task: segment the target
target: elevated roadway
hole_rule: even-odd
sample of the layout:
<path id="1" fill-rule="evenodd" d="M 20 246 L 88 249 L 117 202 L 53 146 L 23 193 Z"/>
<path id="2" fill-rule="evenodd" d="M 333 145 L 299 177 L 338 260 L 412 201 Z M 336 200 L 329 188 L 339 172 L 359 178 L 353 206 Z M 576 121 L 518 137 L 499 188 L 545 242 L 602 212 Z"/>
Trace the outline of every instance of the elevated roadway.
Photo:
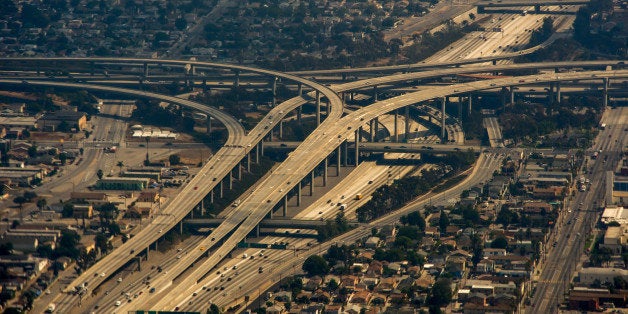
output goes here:
<path id="1" fill-rule="evenodd" d="M 359 143 L 359 150 L 363 152 L 384 152 L 407 153 L 448 153 L 471 150 L 477 153 L 481 152 L 485 147 L 474 145 L 432 144 L 399 143 L 386 142 L 378 142 L 374 143 Z M 302 142 L 283 142 L 269 142 L 264 144 L 268 149 L 283 150 L 296 150 Z M 355 148 L 355 144 L 349 144 L 349 148 Z"/>
<path id="2" fill-rule="evenodd" d="M 230 135 L 224 148 L 219 150 L 177 196 L 170 201 L 162 211 L 164 215 L 159 215 L 145 228 L 115 251 L 104 257 L 92 267 L 98 273 L 106 273 L 105 277 L 98 276 L 94 277 L 92 271 L 86 271 L 67 287 L 66 292 L 71 291 L 76 286 L 88 282 L 90 287 L 96 287 L 149 245 L 162 236 L 161 230 L 169 230 L 185 217 L 197 204 L 227 176 L 231 179 L 231 170 L 243 160 L 272 129 L 267 126 L 278 123 L 283 116 L 283 109 L 298 101 L 275 107 L 271 113 L 276 113 L 263 121 L 245 136 L 244 132 L 239 123 L 229 116 L 215 109 L 207 111 L 205 106 L 187 100 L 145 92 L 128 90 L 120 88 L 61 82 L 34 81 L 26 84 L 40 86 L 54 86 L 68 88 L 79 88 L 119 93 L 162 100 L 188 106 L 197 110 L 205 112 L 224 122 Z M 332 123 L 342 115 L 342 102 L 333 91 L 326 87 L 299 77 L 265 70 L 251 69 L 255 72 L 293 80 L 317 90 L 326 97 L 331 105 L 331 111 L 324 123 Z M 225 220 L 224 227 L 218 230 L 224 232 L 223 236 L 240 223 L 245 217 L 245 213 L 237 211 Z M 18 80 L 0 80 L 1 84 L 25 84 Z M 76 58 L 73 62 L 90 62 L 92 59 Z M 137 59 L 127 59 L 122 62 L 137 63 Z M 234 66 L 239 70 L 244 70 L 249 68 L 238 66 Z M 189 62 L 172 62 L 176 64 L 185 64 Z M 223 68 L 229 68 L 228 64 L 219 66 Z M 73 61 L 66 59 L 59 59 L 64 62 Z M 186 269 L 186 264 L 180 271 Z"/>
<path id="3" fill-rule="evenodd" d="M 362 88 L 375 85 L 374 84 L 408 80 L 411 80 L 421 76 L 419 75 L 426 75 L 425 73 L 421 74 L 417 73 L 408 73 L 389 77 L 384 79 L 379 78 L 366 80 L 365 82 L 354 82 L 345 84 L 341 87 L 339 86 L 338 90 L 342 90 L 344 88 Z M 221 176 L 213 176 L 213 173 L 208 172 L 201 175 L 202 176 L 197 176 L 198 180 L 194 180 L 188 187 L 188 191 L 186 193 L 182 193 L 183 197 L 189 197 L 193 194 L 200 194 L 204 195 L 210 191 L 217 184 L 207 183 L 212 177 L 217 178 Z M 239 156 L 231 156 L 228 154 L 217 154 L 216 161 L 220 161 L 222 156 L 222 158 L 227 158 L 227 160 L 223 159 L 223 163 L 230 163 L 232 166 L 237 164 L 246 153 L 250 152 L 252 144 L 246 144 L 246 141 L 243 141 L 239 148 L 235 143 L 232 148 L 243 150 L 241 154 L 235 154 Z M 342 111 L 339 101 L 330 90 L 324 88 L 326 87 L 313 84 L 315 88 L 320 88 L 326 91 L 323 93 L 327 92 L 326 97 L 331 98 L 332 106 L 332 116 L 339 117 Z M 115 264 L 122 265 L 132 257 L 126 254 L 127 250 L 133 246 L 124 244 L 126 247 L 121 248 L 118 252 L 111 255 L 109 255 L 113 257 L 105 257 L 105 259 L 118 260 Z M 245 219 L 253 221 L 263 214 L 257 213 L 254 218 L 250 218 L 251 216 L 246 217 L 242 214 L 238 215 L 234 215 L 233 221 L 236 221 L 236 223 L 225 224 L 225 227 L 221 229 L 230 231 L 234 227 L 238 225 L 237 221 L 240 220 L 240 221 Z M 258 208 L 265 208 L 269 206 L 275 206 L 273 205 L 267 205 L 277 201 L 283 196 L 274 196 L 266 200 L 266 204 L 259 204 L 265 202 L 259 195 L 254 195 L 256 202 L 252 203 L 256 203 Z M 164 216 L 169 218 L 164 218 L 165 222 L 162 224 L 169 226 L 173 226 L 178 221 L 180 216 L 181 217 L 188 213 L 186 210 L 178 210 L 176 217 L 174 214 L 171 216 Z M 253 137 L 254 139 L 258 139 L 262 137 L 269 131 L 264 125 L 258 125 L 255 130 L 251 131 L 247 137 L 248 138 Z M 283 108 L 294 108 L 304 103 L 306 99 L 299 97 L 297 97 L 288 101 Z M 286 181 L 285 179 L 289 177 L 293 178 L 284 174 L 284 180 L 279 180 L 288 185 L 293 185 L 284 189 L 286 190 L 292 187 L 298 181 Z M 276 185 L 269 184 L 267 189 L 272 189 L 264 192 L 269 193 L 276 192 L 280 190 L 285 190 L 280 188 L 278 189 Z M 455 93 L 468 92 L 476 89 L 477 88 L 472 88 L 468 90 L 464 89 L 457 90 L 455 89 L 449 91 L 447 94 Z M 281 109 L 276 108 L 274 109 L 278 109 L 271 112 L 277 115 L 272 115 L 272 121 L 277 123 L 276 117 L 280 116 Z M 318 140 L 322 141 L 327 137 L 324 131 L 321 132 L 315 132 L 319 138 Z M 608 61 L 604 62 L 600 62 L 596 64 L 590 66 L 598 67 L 609 64 L 613 64 L 613 61 Z M 327 139 L 327 144 L 334 142 L 333 144 L 337 144 L 340 140 L 342 138 L 342 134 L 340 134 L 340 138 L 336 139 Z M 540 67 L 547 66 L 551 67 L 558 66 L 563 66 L 559 63 L 552 63 L 539 66 L 538 64 L 535 66 Z M 152 241 L 143 241 L 143 243 L 139 245 L 136 244 L 138 251 L 148 243 Z M 520 82 L 515 81 L 511 79 L 512 80 L 506 80 L 507 84 L 519 85 Z M 223 174 L 225 175 L 229 173 L 231 168 L 227 167 L 221 167 L 223 170 Z M 523 68 L 527 67 L 523 65 L 514 65 L 508 67 L 512 69 Z M 84 281 L 78 281 L 84 279 L 92 279 L 91 277 L 89 278 L 79 278 L 75 283 L 81 283 Z M 192 192 L 192 186 L 199 188 L 198 192 Z M 586 62 L 578 65 L 580 67 L 587 67 Z M 547 82 L 559 80 L 557 77 L 553 79 L 548 79 Z M 487 71 L 487 67 L 481 67 L 481 71 Z M 194 206 L 193 202 L 189 202 L 189 206 L 190 208 Z M 181 61 L 180 64 L 186 64 L 191 62 Z M 294 171 L 290 168 L 284 169 L 291 172 Z M 608 72 L 603 72 L 599 74 L 602 75 L 610 73 Z M 241 232 L 236 235 L 236 237 L 240 236 L 244 232 Z M 424 98 L 419 97 L 418 99 L 430 99 L 430 97 Z M 224 231 L 222 235 L 225 235 L 229 232 Z M 199 202 L 202 196 L 197 196 Z M 155 239 L 159 237 L 157 233 L 154 237 Z M 127 243 L 133 243 L 136 241 L 128 241 Z M 114 264 L 111 268 L 112 269 L 116 269 Z M 82 61 L 89 62 L 90 59 L 84 60 Z M 430 75 L 438 75 L 438 73 L 433 73 Z M 256 143 L 256 141 L 251 141 L 248 143 Z M 304 168 L 314 167 L 315 165 L 309 166 Z M 607 75 L 610 77 L 616 77 L 613 75 Z M 248 229 L 250 222 L 246 224 Z M 216 258 L 216 259 L 220 259 L 220 254 Z M 112 262 L 106 265 L 113 265 Z M 76 84 L 76 87 L 80 86 L 80 84 Z M 197 184 L 201 183 L 205 183 L 197 186 Z M 284 192 L 278 192 L 281 194 L 285 194 Z M 208 178 L 199 179 L 203 177 L 207 177 Z M 263 194 L 264 190 L 259 192 Z M 98 268 L 98 266 L 101 262 L 95 266 Z M 149 60 L 153 62 L 157 62 L 157 61 Z M 151 231 L 156 232 L 156 229 Z M 165 61 L 158 61 L 162 63 Z M 498 66 L 494 68 L 500 68 Z M 333 105 L 334 102 L 337 105 Z M 337 139 L 337 142 L 333 141 Z M 291 182 L 293 184 L 287 184 Z M 273 188 L 277 191 L 272 190 Z M 378 115 L 374 115 L 374 117 Z M 269 211 L 263 210 L 267 212 Z M 123 252 L 125 253 L 118 253 Z"/>
<path id="4" fill-rule="evenodd" d="M 446 96 L 456 93 L 487 89 L 497 86 L 509 86 L 523 84 L 527 80 L 542 82 L 550 82 L 585 79 L 593 77 L 620 78 L 628 77 L 628 71 L 599 72 L 562 73 L 558 77 L 555 73 L 460 84 L 412 93 L 385 100 L 350 114 L 335 123 L 330 123 L 323 125 L 312 132 L 299 148 L 292 152 L 283 163 L 276 168 L 271 175 L 267 177 L 257 190 L 245 198 L 239 206 L 239 211 L 246 215 L 244 221 L 231 233 L 213 252 L 206 261 L 192 269 L 185 280 L 180 284 L 170 287 L 171 283 L 164 283 L 159 285 L 160 293 L 154 296 L 149 300 L 143 300 L 134 308 L 145 308 L 150 304 L 152 309 L 161 310 L 168 310 L 174 308 L 199 288 L 199 281 L 251 231 L 256 227 L 259 223 L 275 206 L 283 200 L 287 192 L 314 169 L 318 164 L 355 132 L 364 122 L 386 113 L 418 102 Z M 223 235 L 219 233 L 217 237 Z"/>

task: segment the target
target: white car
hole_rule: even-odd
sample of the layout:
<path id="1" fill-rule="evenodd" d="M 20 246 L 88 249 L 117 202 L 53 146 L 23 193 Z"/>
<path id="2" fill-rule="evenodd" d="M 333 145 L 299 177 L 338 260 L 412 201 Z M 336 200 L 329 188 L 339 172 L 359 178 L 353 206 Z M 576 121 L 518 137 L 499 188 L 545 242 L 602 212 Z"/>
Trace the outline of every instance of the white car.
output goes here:
<path id="1" fill-rule="evenodd" d="M 115 303 L 115 306 L 120 306 L 121 305 L 121 301 L 117 300 Z"/>

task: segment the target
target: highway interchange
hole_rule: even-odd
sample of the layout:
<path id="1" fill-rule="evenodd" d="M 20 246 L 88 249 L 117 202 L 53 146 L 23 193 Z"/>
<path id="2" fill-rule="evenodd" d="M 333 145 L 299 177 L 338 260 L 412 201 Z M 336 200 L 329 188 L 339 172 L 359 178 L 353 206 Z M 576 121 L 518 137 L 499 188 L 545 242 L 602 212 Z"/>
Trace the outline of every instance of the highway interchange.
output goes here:
<path id="1" fill-rule="evenodd" d="M 560 81 L 627 78 L 628 71 L 622 70 L 542 74 L 523 77 L 512 77 L 440 87 L 432 87 L 379 102 L 342 117 L 342 99 L 336 94 L 348 91 L 361 91 L 374 86 L 383 87 L 452 74 L 495 72 L 524 69 L 551 69 L 566 67 L 603 69 L 607 66 L 616 66 L 618 61 L 570 62 L 466 67 L 396 74 L 333 85 L 327 87 L 301 78 L 294 75 L 230 65 L 187 61 L 128 59 L 52 58 L 58 62 L 107 62 L 127 64 L 167 64 L 181 66 L 193 63 L 197 69 L 204 67 L 248 71 L 294 81 L 319 91 L 331 104 L 331 112 L 316 130 L 280 165 L 251 191 L 237 208 L 226 215 L 226 221 L 207 238 L 195 240 L 183 249 L 187 253 L 170 259 L 164 266 L 168 271 L 151 280 L 151 285 L 158 290 L 153 294 L 143 293 L 131 302 L 120 307 L 115 312 L 122 312 L 128 309 L 172 309 L 179 306 L 197 310 L 201 301 L 188 302 L 195 295 L 220 281 L 214 274 L 221 262 L 242 239 L 283 199 L 285 194 L 292 189 L 342 143 L 354 139 L 354 132 L 362 125 L 374 118 L 406 106 L 451 95 L 463 95 L 480 90 L 491 90 L 518 85 L 537 84 Z M 129 252 L 140 252 L 161 236 L 161 229 L 169 230 L 188 213 L 211 190 L 223 181 L 238 164 L 256 148 L 260 140 L 291 111 L 314 98 L 315 92 L 288 100 L 276 107 L 252 130 L 246 133 L 237 121 L 220 111 L 189 101 L 172 97 L 102 85 L 50 82 L 33 77 L 27 81 L 34 86 L 53 86 L 111 91 L 177 103 L 212 115 L 226 126 L 230 136 L 224 147 L 211 158 L 198 174 L 164 210 L 165 215 L 159 217 L 135 237 L 107 256 L 69 286 L 68 290 L 85 281 L 92 287 L 109 278 L 116 278 L 113 274 L 133 257 Z M 481 154 L 472 174 L 464 182 L 448 191 L 432 198 L 433 203 L 449 203 L 459 195 L 462 190 L 487 179 L 499 164 L 502 153 L 498 151 Z M 325 249 L 330 243 L 324 243 L 298 255 L 290 250 L 268 252 L 264 268 L 273 270 L 273 274 L 287 274 L 308 255 Z M 439 67 L 437 63 L 364 69 L 346 69 L 297 73 L 306 77 L 318 74 L 329 74 L 402 72 L 424 68 Z M 212 290 L 212 301 L 227 305 L 235 295 L 244 295 L 243 287 L 260 286 L 259 280 L 252 275 L 250 279 L 240 279 L 237 285 L 225 285 L 225 290 Z M 420 208 L 427 200 L 427 196 L 403 210 L 380 219 L 340 237 L 333 241 L 354 241 L 370 232 L 370 226 L 393 222 L 404 212 Z M 255 272 L 257 268 L 237 259 L 226 262 L 227 270 L 233 270 L 234 263 L 238 263 L 239 272 Z M 74 295 L 64 294 L 58 302 L 69 312 L 76 303 Z M 376 143 L 371 145 L 398 147 L 400 152 L 412 145 Z M 1 84 L 23 84 L 21 79 L 2 79 Z M 135 291 L 146 291 L 140 280 L 131 285 Z M 464 64 L 480 61 L 466 59 L 457 63 L 445 62 L 441 65 Z M 480 58 L 481 61 L 494 60 L 502 56 Z M 113 309 L 113 302 L 108 302 L 106 308 Z M 270 275 L 268 284 L 278 278 Z M 199 260 L 210 249 L 210 256 Z M 19 59 L 14 61 L 34 61 L 31 59 Z M 105 272 L 105 277 L 93 276 Z"/>
<path id="2" fill-rule="evenodd" d="M 408 104 L 416 103 L 422 100 L 426 100 L 438 97 L 442 97 L 452 93 L 463 93 L 479 89 L 488 89 L 503 86 L 507 86 L 520 84 L 521 79 L 517 78 L 509 78 L 507 79 L 493 80 L 497 83 L 492 83 L 482 82 L 482 86 L 478 83 L 479 86 L 473 86 L 474 83 L 456 85 L 457 88 L 452 87 L 434 88 L 435 94 L 429 94 L 422 90 L 423 98 L 421 99 L 416 99 L 416 95 L 412 95 L 410 94 L 399 97 L 399 100 L 405 100 L 405 102 L 396 103 L 391 105 L 389 100 L 381 102 L 388 105 L 384 109 L 380 109 L 377 111 L 374 110 L 373 116 L 365 118 L 364 116 L 360 117 L 361 112 L 353 113 L 353 123 L 355 127 L 359 126 L 360 122 L 364 120 L 401 107 Z M 598 71 L 597 73 L 584 74 L 580 73 L 569 73 L 561 74 L 561 78 L 554 74 L 548 74 L 537 77 L 535 76 L 527 78 L 531 81 L 538 82 L 545 82 L 558 80 L 579 79 L 583 79 L 595 77 L 609 76 L 614 77 L 623 77 L 627 74 L 623 71 L 602 72 Z M 285 171 L 293 174 L 291 177 L 288 173 L 281 173 L 281 171 L 276 171 L 274 176 L 277 181 L 269 181 L 273 183 L 265 182 L 264 187 L 276 187 L 282 184 L 282 183 L 288 185 L 287 182 L 296 182 L 302 178 L 304 174 L 311 170 L 306 167 L 304 168 L 308 170 L 302 170 L 296 173 L 300 173 L 300 178 L 292 178 L 294 177 L 294 169 L 290 168 L 286 168 Z M 221 259 L 221 257 L 226 255 L 235 244 L 236 241 L 231 240 L 234 244 L 229 248 L 223 245 L 224 251 L 214 252 L 213 256 L 215 261 L 211 261 L 204 263 L 205 267 L 199 267 L 197 270 L 197 274 L 193 274 L 199 278 L 201 277 L 206 273 Z M 236 221 L 246 218 L 249 220 L 247 228 L 240 228 L 245 230 L 238 234 L 235 238 L 242 237 L 248 233 L 256 223 L 255 220 L 260 221 L 267 212 L 264 210 L 259 210 L 254 213 L 259 213 L 253 218 L 249 218 L 254 215 L 251 215 L 247 217 L 239 216 L 235 218 Z M 274 206 L 274 204 L 270 205 L 273 201 L 276 203 L 280 200 L 281 196 L 277 196 L 272 199 L 270 204 L 264 197 L 257 196 L 257 200 L 252 203 L 254 203 L 253 207 L 264 207 L 268 208 Z M 327 145 L 333 149 L 339 144 L 338 138 L 333 138 L 329 141 L 328 137 L 320 133 L 327 133 L 324 131 L 319 131 L 312 134 L 317 136 L 316 141 L 327 139 Z M 124 249 L 120 249 L 116 251 L 119 258 L 128 260 L 128 257 Z M 265 195 L 278 195 L 281 188 L 276 188 L 273 194 L 266 191 L 259 194 Z M 341 138 L 350 136 L 351 130 L 344 130 L 339 134 Z M 230 230 L 237 224 L 232 223 L 230 224 L 225 224 L 225 229 Z M 164 279 L 165 283 L 163 285 L 164 288 L 171 284 L 171 279 Z M 173 273 L 173 279 L 176 273 L 177 274 L 181 273 L 186 267 L 181 266 L 182 269 L 178 270 Z M 178 304 L 173 302 L 169 305 L 165 305 L 164 308 L 174 307 L 174 304 Z M 195 284 L 188 288 L 188 291 L 194 290 Z M 191 260 L 195 260 L 198 256 L 188 258 Z M 184 261 L 186 262 L 180 265 L 191 264 L 191 262 Z M 289 164 L 290 157 L 284 164 Z M 245 205 L 250 202 L 246 201 L 242 204 Z M 312 162 L 313 166 L 319 162 Z M 216 235 L 221 236 L 220 232 L 215 234 Z M 108 256 L 114 256 L 117 254 L 115 253 Z M 179 295 L 183 296 L 187 294 L 184 293 Z M 246 230 L 249 226 L 251 226 L 249 230 Z M 379 107 L 384 107 L 384 105 L 380 105 Z M 335 131 L 337 135 L 339 130 Z M 291 157 L 295 156 L 294 152 Z M 308 152 L 304 148 L 303 151 Z M 195 254 L 187 254 L 190 256 Z M 149 231 L 149 228 L 144 229 Z M 199 178 L 203 176 L 196 176 Z M 289 185 L 286 189 L 291 187 Z M 392 108 L 391 106 L 397 106 Z M 340 124 L 344 126 L 345 124 Z"/>

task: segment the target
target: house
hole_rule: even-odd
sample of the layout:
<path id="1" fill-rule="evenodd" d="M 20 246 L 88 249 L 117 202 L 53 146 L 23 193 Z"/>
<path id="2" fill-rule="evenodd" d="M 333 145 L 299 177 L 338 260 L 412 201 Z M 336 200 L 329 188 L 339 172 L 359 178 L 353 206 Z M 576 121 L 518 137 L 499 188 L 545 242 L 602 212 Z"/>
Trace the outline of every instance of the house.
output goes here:
<path id="1" fill-rule="evenodd" d="M 345 288 L 350 291 L 353 291 L 358 283 L 358 277 L 350 275 L 348 276 L 346 276 L 342 277 L 341 282 L 341 286 Z"/>
<path id="2" fill-rule="evenodd" d="M 506 249 L 500 248 L 485 248 L 483 251 L 483 257 L 486 258 L 487 258 L 491 256 L 505 256 L 508 254 L 507 253 Z"/>
<path id="3" fill-rule="evenodd" d="M 369 303 L 371 298 L 371 293 L 368 291 L 359 291 L 354 293 L 353 294 L 349 299 L 349 303 L 356 304 L 360 304 L 365 305 Z"/>
<path id="4" fill-rule="evenodd" d="M 141 191 L 137 199 L 137 202 L 147 202 L 154 203 L 159 201 L 160 196 L 158 192 L 154 191 Z"/>
<path id="5" fill-rule="evenodd" d="M 449 256 L 449 257 L 446 262 L 446 271 L 450 273 L 454 276 L 458 278 L 462 277 L 466 270 L 466 258 L 459 256 Z"/>
<path id="6" fill-rule="evenodd" d="M 535 214 L 550 213 L 552 210 L 552 206 L 546 202 L 538 201 L 534 202 L 528 202 L 524 203 L 523 207 L 523 211 L 526 213 L 531 214 Z"/>
<path id="7" fill-rule="evenodd" d="M 276 301 L 283 302 L 292 302 L 292 293 L 288 291 L 281 291 L 274 294 L 274 298 Z"/>
<path id="8" fill-rule="evenodd" d="M 495 270 L 495 265 L 494 261 L 488 259 L 484 259 L 480 261 L 479 261 L 476 266 L 476 272 L 483 273 L 491 273 Z"/>
<path id="9" fill-rule="evenodd" d="M 379 237 L 371 236 L 373 237 L 369 237 L 365 242 L 365 247 L 368 248 L 374 249 L 380 246 L 381 241 Z"/>
<path id="10" fill-rule="evenodd" d="M 387 278 L 381 278 L 380 282 L 379 283 L 375 289 L 375 291 L 382 293 L 389 293 L 396 288 L 398 283 L 396 277 L 389 277 Z"/>
<path id="11" fill-rule="evenodd" d="M 266 313 L 269 314 L 282 314 L 286 313 L 285 308 L 280 304 L 274 304 L 266 308 Z"/>
<path id="12" fill-rule="evenodd" d="M 313 302 L 321 303 L 325 304 L 329 303 L 331 299 L 331 295 L 327 292 L 324 291 L 320 289 L 315 290 L 310 297 L 310 301 Z"/>
<path id="13" fill-rule="evenodd" d="M 314 291 L 319 288 L 323 281 L 323 279 L 319 276 L 312 276 L 304 286 L 303 289 L 307 291 Z"/>
<path id="14" fill-rule="evenodd" d="M 375 260 L 369 264 L 369 265 L 366 271 L 366 275 L 371 276 L 381 276 L 383 273 L 383 266 L 382 262 Z"/>
<path id="15" fill-rule="evenodd" d="M 342 312 L 342 307 L 343 306 L 334 304 L 332 305 L 326 305 L 323 313 L 326 314 L 341 314 Z"/>
<path id="16" fill-rule="evenodd" d="M 93 208 L 91 204 L 84 205 L 82 204 L 75 204 L 73 207 L 73 217 L 76 218 L 84 218 L 91 219 L 93 216 Z"/>

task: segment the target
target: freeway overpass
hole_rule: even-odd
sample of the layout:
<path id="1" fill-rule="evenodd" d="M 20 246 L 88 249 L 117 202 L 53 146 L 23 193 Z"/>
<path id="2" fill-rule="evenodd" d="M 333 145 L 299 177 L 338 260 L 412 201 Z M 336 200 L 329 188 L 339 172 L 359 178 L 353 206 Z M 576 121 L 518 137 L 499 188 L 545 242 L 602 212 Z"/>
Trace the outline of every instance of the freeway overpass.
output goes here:
<path id="1" fill-rule="evenodd" d="M 162 235 L 159 230 L 172 228 L 211 191 L 217 186 L 223 187 L 223 178 L 228 177 L 231 183 L 233 170 L 247 156 L 247 161 L 251 160 L 250 153 L 270 130 L 266 125 L 259 125 L 246 136 L 240 125 L 229 116 L 215 109 L 208 111 L 204 110 L 205 106 L 183 99 L 140 91 L 132 91 L 119 88 L 62 82 L 51 82 L 33 81 L 26 84 L 36 86 L 53 86 L 97 90 L 110 92 L 128 94 L 138 97 L 152 98 L 188 106 L 200 111 L 206 112 L 222 121 L 226 121 L 226 126 L 229 132 L 229 138 L 225 146 L 213 156 L 201 170 L 163 210 L 164 214 L 159 216 L 129 241 L 125 243 L 117 250 L 101 259 L 94 267 L 99 271 L 111 275 L 135 256 L 128 251 L 139 254 Z M 271 71 L 235 66 L 239 70 L 250 70 L 254 72 L 289 79 L 293 79 L 301 84 L 310 86 L 325 96 L 332 105 L 331 111 L 327 120 L 331 123 L 334 117 L 339 118 L 342 112 L 342 105 L 340 99 L 328 88 L 319 84 L 294 76 Z M 93 277 L 91 273 L 85 272 L 69 285 L 70 289 L 85 282 L 89 282 L 91 287 L 97 287 L 106 277 Z M 273 112 L 275 118 L 266 119 L 264 123 L 275 123 L 280 121 L 283 117 L 282 111 L 297 102 L 293 102 L 283 106 L 277 106 Z M 228 217 L 225 229 L 229 230 L 245 218 L 245 213 L 238 212 Z M 1 83 L 8 85 L 25 84 L 18 80 L 2 80 Z M 86 61 L 80 58 L 75 60 L 62 59 L 64 63 Z M 127 59 L 122 61 L 130 63 L 138 61 Z M 221 68 L 230 68 L 230 65 L 220 65 Z M 224 115 L 234 121 L 222 119 Z M 38 59 L 32 59 L 38 62 L 46 62 Z"/>
<path id="2" fill-rule="evenodd" d="M 478 9 L 478 13 L 484 13 L 487 8 L 496 8 L 519 7 L 526 7 L 533 6 L 535 13 L 541 13 L 541 7 L 551 6 L 570 5 L 583 5 L 588 4 L 591 0 L 564 0 L 536 1 L 504 0 L 496 0 L 488 2 L 484 1 L 476 3 Z"/>
<path id="3" fill-rule="evenodd" d="M 315 229 L 322 226 L 325 226 L 326 222 L 319 220 L 307 220 L 285 219 L 264 219 L 259 223 L 259 228 L 281 228 L 304 229 Z M 223 223 L 225 219 L 216 218 L 212 219 L 187 219 L 183 220 L 183 224 L 187 224 L 193 226 L 201 226 L 216 227 Z"/>
<path id="4" fill-rule="evenodd" d="M 428 100 L 435 97 L 442 97 L 453 94 L 466 93 L 481 89 L 489 89 L 498 86 L 504 86 L 523 85 L 522 82 L 512 78 L 485 82 L 479 82 L 435 88 L 418 93 L 414 93 L 394 98 L 395 101 L 403 99 L 401 103 L 392 103 L 388 100 L 380 103 L 367 110 L 359 110 L 355 113 L 350 115 L 354 120 L 341 125 L 344 127 L 348 126 L 358 126 L 363 123 L 367 119 L 371 119 L 379 115 L 404 106 L 420 101 Z M 260 215 L 264 216 L 272 205 L 268 205 L 281 199 L 284 194 L 280 190 L 284 189 L 273 185 L 268 185 L 265 189 L 257 191 L 256 196 L 249 205 L 248 216 L 239 215 L 226 223 L 224 229 L 231 230 L 239 225 L 233 222 L 243 219 L 247 221 L 243 228 L 254 227 L 254 222 Z M 526 79 L 533 79 L 537 78 L 536 82 L 550 82 L 575 79 L 583 79 L 587 77 L 597 80 L 619 77 L 625 77 L 622 71 L 610 71 L 608 72 L 597 72 L 588 77 L 584 73 L 568 74 L 561 74 L 560 77 L 552 75 L 526 77 Z M 311 165 L 302 166 L 301 164 L 297 165 L 295 169 L 287 168 L 283 168 L 283 172 L 275 173 L 275 175 L 282 175 L 284 179 L 279 179 L 279 182 L 283 181 L 286 185 L 285 189 L 293 188 L 298 181 L 294 175 L 295 172 L 298 173 L 308 172 L 307 168 L 312 168 L 319 163 L 312 160 L 321 160 L 323 155 L 318 154 L 314 157 L 309 153 L 300 156 Z M 409 73 L 383 78 L 370 79 L 362 82 L 353 82 L 333 87 L 339 90 L 355 88 L 362 88 L 379 84 L 400 81 L 416 79 L 416 77 L 427 76 L 425 73 Z M 343 133 L 335 130 L 336 134 L 340 135 L 340 141 L 336 142 L 334 136 L 326 135 L 324 131 L 315 132 L 309 143 L 301 147 L 304 151 L 317 151 L 322 143 L 329 149 L 328 145 L 337 146 L 343 137 L 344 133 L 351 132 L 350 129 Z M 281 108 L 294 108 L 306 101 L 301 96 L 296 99 L 290 100 L 288 106 Z M 258 138 L 265 130 L 264 125 L 255 128 L 255 132 L 250 132 L 254 138 L 258 131 Z M 281 116 L 279 108 L 272 112 L 272 122 L 276 122 L 277 116 Z M 605 65 L 617 63 L 617 61 L 608 61 L 599 63 L 594 67 L 600 67 Z M 211 264 L 215 262 L 221 258 L 214 256 L 208 265 L 203 267 L 204 269 L 211 268 Z M 126 250 L 122 250 L 123 254 L 117 254 L 118 259 L 123 260 L 127 258 Z M 560 62 L 541 65 L 537 64 L 536 67 L 549 66 L 550 67 L 559 66 Z M 296 164 L 294 160 L 290 160 L 285 167 L 289 167 Z M 518 65 L 513 65 L 511 69 L 523 68 L 526 66 Z M 178 212 L 176 217 L 172 218 L 173 222 L 167 222 L 174 224 L 180 215 Z M 248 146 L 235 147 L 249 152 Z M 475 69 L 482 72 L 487 71 L 486 67 Z M 245 231 L 241 231 L 234 235 L 236 237 L 242 235 Z M 261 195 L 273 195 L 267 199 Z M 224 162 L 232 162 L 228 157 Z M 338 110 L 338 107 L 332 106 L 332 109 Z M 427 74 L 430 75 L 440 75 L 437 73 Z M 182 264 L 188 263 L 187 258 Z M 228 245 L 223 250 L 229 250 Z M 441 76 L 443 71 L 438 71 Z M 252 213 L 256 216 L 251 217 Z M 288 181 L 284 180 L 289 177 Z M 203 190 L 209 189 L 204 187 Z M 115 251 L 112 255 L 116 255 Z M 460 71 L 463 69 L 456 69 Z M 206 270 L 199 270 L 201 272 Z"/>
<path id="5" fill-rule="evenodd" d="M 619 78 L 628 77 L 628 71 L 615 71 L 609 73 L 599 72 L 591 72 L 562 74 L 558 77 L 554 74 L 549 74 L 511 78 L 469 83 L 436 88 L 430 90 L 408 94 L 385 100 L 347 115 L 335 123 L 327 124 L 316 129 L 308 137 L 294 152 L 261 183 L 259 188 L 243 199 L 238 209 L 249 214 L 246 218 L 229 237 L 223 240 L 223 244 L 215 249 L 212 254 L 202 263 L 197 263 L 184 282 L 170 288 L 171 283 L 159 282 L 167 287 L 163 289 L 161 293 L 152 296 L 151 300 L 140 300 L 146 304 L 152 304 L 154 309 L 171 309 L 200 288 L 202 278 L 227 254 L 279 203 L 285 200 L 285 193 L 294 187 L 322 161 L 342 144 L 345 140 L 358 131 L 361 124 L 378 116 L 415 103 L 435 98 L 444 97 L 457 92 L 467 92 L 484 89 L 489 89 L 495 86 L 506 86 L 517 85 L 520 79 L 544 82 L 585 79 L 595 75 L 595 77 Z"/>
<path id="6" fill-rule="evenodd" d="M 487 147 L 472 145 L 460 145 L 438 144 L 426 144 L 404 143 L 380 142 L 374 143 L 359 143 L 359 151 L 366 152 L 384 152 L 407 153 L 448 153 L 471 150 L 477 153 L 489 147 Z M 265 142 L 264 146 L 270 149 L 291 151 L 297 149 L 301 142 Z M 355 149 L 355 144 L 349 144 L 349 148 Z"/>

